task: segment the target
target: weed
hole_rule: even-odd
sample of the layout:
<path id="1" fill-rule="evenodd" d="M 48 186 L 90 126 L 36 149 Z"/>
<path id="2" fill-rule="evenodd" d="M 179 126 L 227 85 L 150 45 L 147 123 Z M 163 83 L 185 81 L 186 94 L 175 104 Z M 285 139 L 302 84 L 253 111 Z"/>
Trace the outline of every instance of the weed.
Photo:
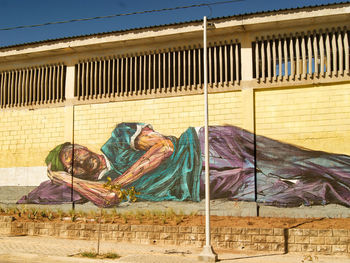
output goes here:
<path id="1" fill-rule="evenodd" d="M 46 211 L 41 211 L 40 213 L 41 217 L 46 218 L 48 216 Z"/>
<path id="2" fill-rule="evenodd" d="M 83 251 L 85 252 L 81 252 L 80 254 L 82 257 L 95 258 L 99 255 L 95 252 Z"/>
<path id="3" fill-rule="evenodd" d="M 37 219 L 38 217 L 38 209 L 33 208 L 31 211 L 33 216 L 33 219 Z"/>
<path id="4" fill-rule="evenodd" d="M 181 224 L 179 223 L 183 222 L 183 217 L 179 216 L 177 216 L 176 215 L 175 220 L 176 225 Z"/>
<path id="5" fill-rule="evenodd" d="M 103 255 L 105 257 L 103 258 L 113 259 L 120 258 L 120 256 L 116 253 L 108 252 L 110 253 L 107 253 Z"/>
<path id="6" fill-rule="evenodd" d="M 126 224 L 128 222 L 128 218 L 126 214 L 127 213 L 124 213 L 120 216 L 122 216 L 123 222 L 124 223 Z"/>
<path id="7" fill-rule="evenodd" d="M 54 217 L 51 211 L 48 215 L 48 218 L 50 221 L 54 219 Z"/>
<path id="8" fill-rule="evenodd" d="M 141 225 L 143 220 L 144 214 L 145 213 L 141 210 L 136 210 L 135 215 L 135 217 L 139 222 Z"/>
<path id="9" fill-rule="evenodd" d="M 117 253 L 109 252 L 105 254 L 98 254 L 97 252 L 85 251 L 84 252 L 80 252 L 79 255 L 83 257 L 92 258 L 98 258 L 96 257 L 103 259 L 103 258 L 114 259 L 120 258 L 120 257 Z"/>
<path id="10" fill-rule="evenodd" d="M 60 209 L 58 209 L 57 212 L 58 217 L 61 221 L 64 216 L 64 212 Z"/>

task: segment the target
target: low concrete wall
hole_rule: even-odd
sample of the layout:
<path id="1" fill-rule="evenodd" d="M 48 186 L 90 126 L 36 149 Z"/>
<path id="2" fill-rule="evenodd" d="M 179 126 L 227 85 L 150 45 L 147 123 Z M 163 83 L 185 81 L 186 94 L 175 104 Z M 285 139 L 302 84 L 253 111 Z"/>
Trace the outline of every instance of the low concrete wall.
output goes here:
<path id="1" fill-rule="evenodd" d="M 212 245 L 216 248 L 221 248 L 244 251 L 286 252 L 313 252 L 321 254 L 350 254 L 350 230 L 344 229 L 294 229 L 272 228 L 268 229 L 258 228 L 213 227 L 211 236 L 212 240 Z M 205 244 L 205 228 L 202 226 L 165 226 L 143 225 L 109 224 L 101 224 L 101 240 L 114 240 L 118 242 L 126 242 L 146 244 L 165 245 L 181 245 L 201 247 Z M 12 216 L 0 216 L 0 234 L 7 236 L 20 235 L 43 236 L 50 236 L 73 239 L 98 239 L 99 224 L 83 223 L 78 222 L 72 223 L 63 222 L 59 223 L 17 222 L 12 220 Z"/>

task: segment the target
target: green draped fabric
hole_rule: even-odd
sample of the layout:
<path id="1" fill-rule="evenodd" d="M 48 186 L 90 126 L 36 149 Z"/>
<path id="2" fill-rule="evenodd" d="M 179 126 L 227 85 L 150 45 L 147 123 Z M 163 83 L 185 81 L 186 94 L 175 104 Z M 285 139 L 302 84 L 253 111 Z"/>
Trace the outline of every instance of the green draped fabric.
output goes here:
<path id="1" fill-rule="evenodd" d="M 48 166 L 49 163 L 51 163 L 51 170 L 54 171 L 64 171 L 64 166 L 59 157 L 59 155 L 63 147 L 67 146 L 65 145 L 71 145 L 69 144 L 71 143 L 67 142 L 66 143 L 58 145 L 52 150 L 49 153 L 45 160 L 45 162 Z"/>
<path id="2" fill-rule="evenodd" d="M 188 128 L 178 139 L 174 137 L 166 137 L 173 142 L 174 148 L 173 154 L 154 170 L 146 174 L 131 184 L 126 187 L 134 186 L 137 191 L 140 192 L 139 199 L 153 201 L 162 201 L 169 200 L 182 201 L 187 200 L 196 201 L 200 200 L 199 192 L 202 163 L 199 143 L 197 135 L 194 128 Z M 138 125 L 143 125 L 140 123 L 121 123 L 114 130 L 110 139 L 100 148 L 111 163 L 111 170 L 105 174 L 102 180 L 104 180 L 108 177 L 114 179 L 121 175 L 146 152 L 135 150 L 130 147 L 130 142 L 131 138 L 135 133 Z"/>

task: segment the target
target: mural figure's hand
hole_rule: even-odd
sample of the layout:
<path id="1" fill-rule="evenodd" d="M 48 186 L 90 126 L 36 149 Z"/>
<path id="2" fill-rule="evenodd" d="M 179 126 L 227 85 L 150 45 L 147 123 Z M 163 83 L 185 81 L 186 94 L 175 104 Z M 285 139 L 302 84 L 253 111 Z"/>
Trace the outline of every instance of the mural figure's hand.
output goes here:
<path id="1" fill-rule="evenodd" d="M 71 175 L 66 172 L 62 171 L 52 171 L 51 168 L 51 164 L 50 162 L 47 168 L 47 174 L 49 178 L 52 182 L 53 183 L 59 185 L 66 184 L 64 183 L 69 183 L 72 179 L 71 180 Z"/>
<path id="2" fill-rule="evenodd" d="M 103 183 L 99 182 L 90 181 L 84 180 L 77 178 L 72 178 L 71 174 L 63 171 L 52 171 L 51 168 L 51 163 L 50 163 L 47 170 L 48 172 L 48 176 L 53 183 L 59 185 L 65 185 L 73 189 L 87 199 L 92 202 L 96 205 L 100 207 L 109 207 L 114 206 L 119 204 L 118 191 L 109 190 L 105 188 Z"/>

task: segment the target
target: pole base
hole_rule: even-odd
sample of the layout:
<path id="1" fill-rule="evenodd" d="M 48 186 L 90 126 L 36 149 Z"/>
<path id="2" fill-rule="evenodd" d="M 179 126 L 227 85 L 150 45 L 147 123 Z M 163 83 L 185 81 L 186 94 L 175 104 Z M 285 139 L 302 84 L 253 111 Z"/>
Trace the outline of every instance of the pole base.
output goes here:
<path id="1" fill-rule="evenodd" d="M 198 259 L 198 260 L 206 262 L 217 262 L 218 260 L 218 256 L 214 251 L 212 247 L 213 246 L 204 246 L 202 252 L 199 254 Z"/>

